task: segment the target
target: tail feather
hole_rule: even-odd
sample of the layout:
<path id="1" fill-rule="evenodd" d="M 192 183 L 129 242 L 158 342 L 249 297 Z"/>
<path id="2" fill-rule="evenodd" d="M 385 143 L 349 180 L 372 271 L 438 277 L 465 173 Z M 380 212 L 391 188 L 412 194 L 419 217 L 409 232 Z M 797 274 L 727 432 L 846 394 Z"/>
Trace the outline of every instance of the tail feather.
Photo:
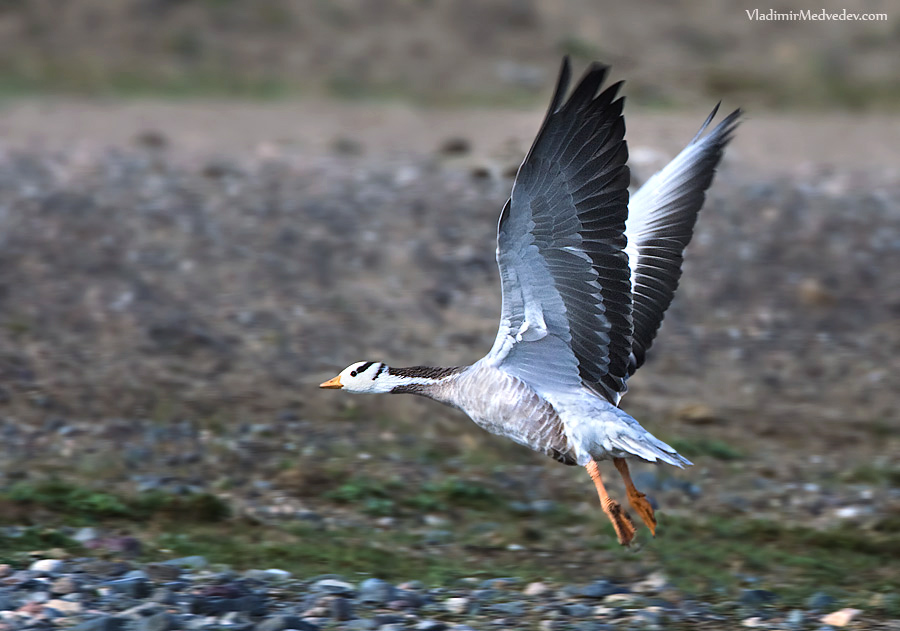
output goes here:
<path id="1" fill-rule="evenodd" d="M 613 444 L 618 448 L 650 462 L 661 461 L 680 468 L 694 464 L 682 456 L 672 447 L 656 438 L 647 432 L 643 436 L 639 437 L 623 434 L 616 437 Z"/>

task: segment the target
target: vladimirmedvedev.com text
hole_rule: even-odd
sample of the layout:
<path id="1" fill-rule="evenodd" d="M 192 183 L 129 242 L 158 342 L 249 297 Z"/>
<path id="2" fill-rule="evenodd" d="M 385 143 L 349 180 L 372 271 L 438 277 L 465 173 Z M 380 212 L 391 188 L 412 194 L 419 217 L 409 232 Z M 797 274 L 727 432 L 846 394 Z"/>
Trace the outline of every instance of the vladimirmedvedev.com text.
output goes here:
<path id="1" fill-rule="evenodd" d="M 850 12 L 846 9 L 836 12 L 823 9 L 817 11 L 809 9 L 778 11 L 771 9 L 764 11 L 756 9 L 744 9 L 750 21 L 880 21 L 887 21 L 887 13 L 860 13 Z"/>

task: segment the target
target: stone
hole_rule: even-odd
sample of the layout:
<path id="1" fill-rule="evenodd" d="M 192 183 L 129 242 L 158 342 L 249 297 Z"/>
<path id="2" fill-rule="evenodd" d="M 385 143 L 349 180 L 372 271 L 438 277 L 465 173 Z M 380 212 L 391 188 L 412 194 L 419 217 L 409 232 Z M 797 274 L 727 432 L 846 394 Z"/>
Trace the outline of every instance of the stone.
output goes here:
<path id="1" fill-rule="evenodd" d="M 594 598 L 601 599 L 616 594 L 623 594 L 629 591 L 627 588 L 614 584 L 604 580 L 598 580 L 582 588 L 578 591 L 578 595 L 588 598 Z"/>
<path id="2" fill-rule="evenodd" d="M 444 607 L 446 611 L 452 614 L 459 615 L 465 614 L 468 610 L 470 602 L 468 598 L 462 597 L 453 597 L 446 600 L 444 604 Z"/>
<path id="3" fill-rule="evenodd" d="M 77 580 L 70 576 L 63 576 L 53 582 L 50 589 L 51 593 L 59 595 L 64 595 L 77 592 L 79 588 L 79 584 Z"/>
<path id="4" fill-rule="evenodd" d="M 122 618 L 105 615 L 101 615 L 85 621 L 75 626 L 70 627 L 69 631 L 120 631 L 125 628 L 126 619 Z"/>
<path id="5" fill-rule="evenodd" d="M 204 557 L 200 555 L 193 555 L 191 556 L 183 557 L 170 560 L 163 562 L 166 564 L 195 570 L 199 569 L 203 569 L 209 566 L 209 561 Z"/>
<path id="6" fill-rule="evenodd" d="M 741 591 L 740 600 L 740 604 L 748 606 L 756 606 L 773 603 L 778 599 L 777 595 L 773 592 L 762 589 L 745 589 Z"/>
<path id="7" fill-rule="evenodd" d="M 168 612 L 163 611 L 154 614 L 143 619 L 138 626 L 139 631 L 171 631 L 180 627 L 175 616 Z"/>
<path id="8" fill-rule="evenodd" d="M 72 537 L 72 539 L 83 545 L 100 538 L 100 533 L 96 528 L 90 527 L 81 527 Z"/>
<path id="9" fill-rule="evenodd" d="M 16 609 L 20 606 L 20 603 L 6 594 L 0 594 L 0 612 L 7 611 L 12 611 Z"/>
<path id="10" fill-rule="evenodd" d="M 603 599 L 603 602 L 608 605 L 615 604 L 624 604 L 631 603 L 641 597 L 628 593 L 614 593 L 607 596 Z"/>
<path id="11" fill-rule="evenodd" d="M 829 594 L 819 591 L 811 595 L 805 602 L 806 608 L 815 611 L 820 611 L 825 610 L 831 607 L 835 604 L 835 600 Z"/>
<path id="12" fill-rule="evenodd" d="M 153 602 L 169 605 L 173 605 L 177 603 L 177 599 L 175 594 L 171 589 L 165 588 L 156 588 L 150 597 Z"/>
<path id="13" fill-rule="evenodd" d="M 180 567 L 173 565 L 162 563 L 151 563 L 146 565 L 146 574 L 148 578 L 156 582 L 168 582 L 177 580 L 180 578 L 182 571 Z"/>
<path id="14" fill-rule="evenodd" d="M 132 598 L 139 599 L 147 598 L 151 594 L 150 586 L 146 579 L 138 577 L 132 578 L 125 578 L 108 581 L 104 584 L 115 591 L 126 595 Z"/>
<path id="15" fill-rule="evenodd" d="M 794 631 L 798 631 L 804 628 L 805 625 L 806 615 L 804 611 L 799 609 L 795 609 L 790 611 L 786 617 L 785 622 L 789 630 Z"/>
<path id="16" fill-rule="evenodd" d="M 350 600 L 342 597 L 335 597 L 330 604 L 330 617 L 339 621 L 345 621 L 353 619 L 353 608 Z"/>
<path id="17" fill-rule="evenodd" d="M 527 585 L 523 591 L 523 594 L 530 597 L 537 597 L 545 595 L 551 590 L 545 583 L 539 582 L 532 582 Z"/>
<path id="18" fill-rule="evenodd" d="M 404 616 L 393 614 L 376 614 L 372 619 L 378 629 L 382 629 L 386 626 L 393 625 L 402 625 L 405 621 Z"/>
<path id="19" fill-rule="evenodd" d="M 434 620 L 426 619 L 424 620 L 420 620 L 414 628 L 417 631 L 444 631 L 448 628 L 445 622 Z"/>
<path id="20" fill-rule="evenodd" d="M 42 559 L 35 561 L 29 566 L 29 570 L 35 572 L 43 574 L 52 574 L 61 572 L 65 569 L 65 564 L 62 560 L 56 559 Z"/>
<path id="21" fill-rule="evenodd" d="M 525 604 L 519 601 L 509 601 L 511 602 L 497 603 L 490 606 L 491 611 L 505 616 L 520 617 L 524 615 L 526 611 Z"/>
<path id="22" fill-rule="evenodd" d="M 43 604 L 48 607 L 57 611 L 64 615 L 70 615 L 80 613 L 83 611 L 83 607 L 82 603 L 58 599 L 52 599 Z"/>
<path id="23" fill-rule="evenodd" d="M 312 590 L 322 592 L 332 594 L 337 594 L 350 595 L 354 593 L 354 587 L 351 583 L 336 579 L 327 578 L 316 581 L 312 586 Z"/>
<path id="24" fill-rule="evenodd" d="M 660 624 L 664 621 L 664 614 L 661 608 L 657 607 L 647 607 L 640 610 L 635 613 L 635 618 L 641 622 L 643 628 L 658 628 Z"/>
<path id="25" fill-rule="evenodd" d="M 296 616 L 288 615 L 277 615 L 269 618 L 257 624 L 254 631 L 284 631 L 288 630 L 305 631 L 318 631 L 318 627 L 307 622 Z"/>
<path id="26" fill-rule="evenodd" d="M 581 603 L 573 603 L 569 604 L 563 605 L 562 610 L 566 615 L 576 618 L 587 618 L 593 616 L 595 608 L 589 605 Z"/>
<path id="27" fill-rule="evenodd" d="M 663 590 L 667 584 L 667 577 L 661 572 L 653 572 L 644 579 L 633 584 L 631 588 L 634 592 L 643 593 L 657 593 Z"/>
<path id="28" fill-rule="evenodd" d="M 835 627 L 845 627 L 856 617 L 863 612 L 859 609 L 849 608 L 845 608 L 833 612 L 822 617 L 820 621 L 825 624 Z"/>
<path id="29" fill-rule="evenodd" d="M 358 595 L 360 602 L 367 603 L 384 604 L 394 599 L 395 595 L 396 589 L 393 585 L 381 579 L 374 578 L 370 578 L 363 581 L 359 584 Z"/>
<path id="30" fill-rule="evenodd" d="M 278 581 L 284 581 L 288 580 L 292 577 L 292 573 L 288 571 L 276 568 L 271 568 L 264 571 L 265 575 L 271 580 Z"/>

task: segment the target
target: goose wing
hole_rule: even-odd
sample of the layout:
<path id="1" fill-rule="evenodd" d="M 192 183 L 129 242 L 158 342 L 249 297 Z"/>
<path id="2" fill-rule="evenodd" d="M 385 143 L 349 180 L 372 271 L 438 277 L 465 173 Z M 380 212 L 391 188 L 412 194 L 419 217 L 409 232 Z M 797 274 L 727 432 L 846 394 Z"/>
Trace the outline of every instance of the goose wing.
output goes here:
<path id="1" fill-rule="evenodd" d="M 741 113 L 738 109 L 727 117 L 708 134 L 704 134 L 718 111 L 718 104 L 694 138 L 679 155 L 660 171 L 652 176 L 631 198 L 626 226 L 627 245 L 633 297 L 633 332 L 632 353 L 628 370 L 629 377 L 643 364 L 679 282 L 684 249 L 690 241 L 697 216 L 705 200 L 705 192 L 711 184 L 716 169 L 737 125 Z"/>
<path id="2" fill-rule="evenodd" d="M 502 318 L 495 343 L 487 359 L 539 389 L 586 385 L 613 401 L 624 388 L 631 348 L 631 291 L 624 230 L 627 213 L 629 176 L 622 110 L 623 100 L 617 97 L 618 83 L 597 94 L 608 70 L 602 65 L 592 64 L 564 104 L 570 77 L 569 61 L 565 59 L 548 113 L 530 151 L 518 171 L 510 200 L 506 203 L 499 220 L 497 257 L 502 283 Z"/>

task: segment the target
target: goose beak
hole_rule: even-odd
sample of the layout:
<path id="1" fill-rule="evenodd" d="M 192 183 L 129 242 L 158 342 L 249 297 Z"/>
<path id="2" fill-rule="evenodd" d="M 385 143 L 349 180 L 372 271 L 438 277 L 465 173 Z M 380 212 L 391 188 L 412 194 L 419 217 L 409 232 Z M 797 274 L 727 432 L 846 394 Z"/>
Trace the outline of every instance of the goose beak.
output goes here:
<path id="1" fill-rule="evenodd" d="M 319 387 L 325 389 L 341 389 L 343 386 L 340 380 L 340 375 L 339 375 L 325 382 L 321 383 Z"/>

